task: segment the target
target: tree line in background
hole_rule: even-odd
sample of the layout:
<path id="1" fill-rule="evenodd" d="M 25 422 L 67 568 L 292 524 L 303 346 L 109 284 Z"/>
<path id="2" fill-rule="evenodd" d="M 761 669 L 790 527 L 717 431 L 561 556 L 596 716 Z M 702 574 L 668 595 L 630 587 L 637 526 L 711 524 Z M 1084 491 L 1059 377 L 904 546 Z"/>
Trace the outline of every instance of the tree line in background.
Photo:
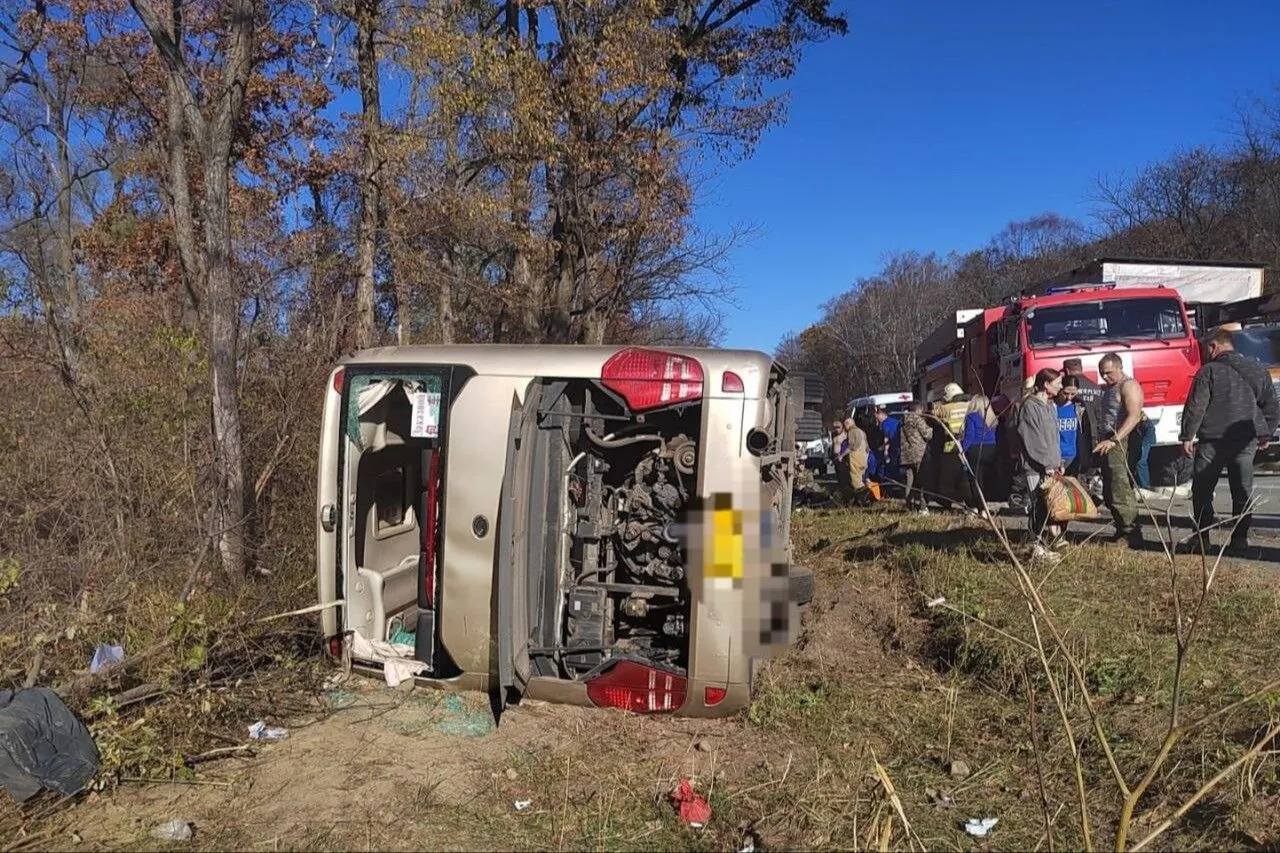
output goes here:
<path id="1" fill-rule="evenodd" d="M 914 354 L 917 344 L 958 309 L 995 306 L 1006 298 L 1098 256 L 1118 256 L 1204 260 L 1245 260 L 1266 263 L 1268 288 L 1280 266 L 1280 100 L 1257 102 L 1243 113 L 1234 143 L 1219 149 L 1200 147 L 1180 152 L 1129 177 L 1100 180 L 1095 193 L 1098 227 L 1092 231 L 1079 222 L 1051 212 L 1009 224 L 982 248 L 964 253 L 905 251 L 888 255 L 881 269 L 823 305 L 821 319 L 802 331 L 785 337 L 778 347 L 777 358 L 796 369 L 817 372 L 826 377 L 828 404 L 835 407 L 857 396 L 912 389 L 920 367 Z"/>
<path id="2" fill-rule="evenodd" d="M 175 551 L 205 541 L 231 580 L 304 547 L 312 509 L 298 498 L 299 481 L 309 483 L 319 392 L 331 363 L 349 350 L 386 343 L 711 341 L 718 331 L 714 302 L 726 292 L 722 263 L 735 238 L 700 233 L 692 216 L 699 180 L 719 165 L 749 155 L 763 132 L 784 119 L 785 101 L 775 85 L 792 74 L 806 46 L 847 29 L 821 0 L 30 0 L 0 10 L 0 356 L 4 411 L 0 419 L 0 506 L 13 523 L 0 532 L 0 553 L 65 561 L 71 577 L 83 579 L 85 562 L 133 567 L 165 564 Z M 295 548 L 272 534 L 287 526 L 304 535 Z"/>

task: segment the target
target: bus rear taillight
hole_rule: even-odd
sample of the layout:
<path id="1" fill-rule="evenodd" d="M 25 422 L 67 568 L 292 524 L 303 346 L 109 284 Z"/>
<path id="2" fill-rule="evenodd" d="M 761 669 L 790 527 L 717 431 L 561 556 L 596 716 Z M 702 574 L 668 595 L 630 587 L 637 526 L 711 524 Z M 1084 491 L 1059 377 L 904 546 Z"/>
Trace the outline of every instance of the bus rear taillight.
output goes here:
<path id="1" fill-rule="evenodd" d="M 698 361 L 690 357 L 654 350 L 638 348 L 628 348 L 617 353 L 607 360 L 602 369 L 601 379 L 604 386 L 622 397 L 632 410 L 641 411 L 701 399 L 703 392 L 703 371 Z"/>
<path id="2" fill-rule="evenodd" d="M 586 684 L 588 696 L 595 706 L 620 708 L 637 713 L 656 713 L 677 711 L 684 703 L 686 695 L 686 679 L 682 676 L 643 665 L 634 661 L 625 660 L 619 662 L 606 672 L 589 680 Z"/>

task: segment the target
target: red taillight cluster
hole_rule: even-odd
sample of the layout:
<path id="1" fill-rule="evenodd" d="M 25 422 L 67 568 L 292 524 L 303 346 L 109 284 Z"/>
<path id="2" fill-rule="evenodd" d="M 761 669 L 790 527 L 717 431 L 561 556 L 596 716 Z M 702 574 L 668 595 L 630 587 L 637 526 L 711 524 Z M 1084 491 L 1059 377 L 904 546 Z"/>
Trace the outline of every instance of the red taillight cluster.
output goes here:
<path id="1" fill-rule="evenodd" d="M 604 386 L 622 396 L 630 408 L 639 411 L 657 408 L 677 403 L 700 399 L 703 393 L 703 371 L 698 361 L 690 357 L 654 350 L 628 347 L 613 356 L 603 365 L 601 379 Z"/>
<path id="2" fill-rule="evenodd" d="M 340 367 L 335 370 L 332 379 L 332 386 L 335 392 L 342 395 L 344 384 L 344 379 L 345 369 Z"/>
<path id="3" fill-rule="evenodd" d="M 704 692 L 704 703 L 707 707 L 711 707 L 720 703 L 727 695 L 727 688 L 719 687 L 707 686 Z"/>
<path id="4" fill-rule="evenodd" d="M 331 658 L 335 660 L 340 660 L 342 655 L 342 635 L 336 635 L 328 639 L 328 653 Z"/>
<path id="5" fill-rule="evenodd" d="M 642 665 L 633 661 L 624 660 L 619 662 L 606 672 L 588 681 L 586 685 L 588 696 L 595 706 L 620 708 L 638 713 L 671 712 L 679 709 L 684 703 L 686 695 L 686 679 L 678 675 Z"/>
<path id="6" fill-rule="evenodd" d="M 734 372 L 726 371 L 722 377 L 722 385 L 721 389 L 722 393 L 743 393 L 745 389 L 744 383 L 741 377 Z"/>

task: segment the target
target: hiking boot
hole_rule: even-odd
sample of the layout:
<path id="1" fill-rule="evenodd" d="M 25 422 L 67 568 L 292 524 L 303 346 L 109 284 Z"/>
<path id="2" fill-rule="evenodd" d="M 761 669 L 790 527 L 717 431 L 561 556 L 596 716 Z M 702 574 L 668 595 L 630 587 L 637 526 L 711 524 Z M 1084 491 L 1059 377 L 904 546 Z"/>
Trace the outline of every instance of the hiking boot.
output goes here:
<path id="1" fill-rule="evenodd" d="M 1032 561 L 1053 565 L 1062 561 L 1062 555 L 1051 550 L 1042 544 L 1037 543 L 1033 546 L 1032 553 Z"/>
<path id="2" fill-rule="evenodd" d="M 1207 555 L 1212 555 L 1214 551 L 1212 544 L 1207 536 L 1199 536 L 1193 535 L 1185 539 L 1178 543 L 1176 549 L 1177 553 L 1194 556 Z"/>
<path id="3" fill-rule="evenodd" d="M 1253 551 L 1247 539 L 1233 539 L 1227 546 L 1224 552 L 1227 556 L 1237 558 L 1250 559 L 1253 555 Z"/>
<path id="4" fill-rule="evenodd" d="M 1133 550 L 1143 550 L 1145 547 L 1145 538 L 1140 527 L 1134 527 L 1122 530 L 1117 530 L 1106 542 L 1110 544 L 1120 545 L 1124 545 Z"/>

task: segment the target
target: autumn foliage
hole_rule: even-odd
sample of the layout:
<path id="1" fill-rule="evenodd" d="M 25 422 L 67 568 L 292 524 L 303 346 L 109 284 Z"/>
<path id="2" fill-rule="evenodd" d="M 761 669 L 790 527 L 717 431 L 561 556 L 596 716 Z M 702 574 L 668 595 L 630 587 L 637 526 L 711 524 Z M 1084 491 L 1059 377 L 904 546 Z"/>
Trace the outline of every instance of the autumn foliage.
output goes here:
<path id="1" fill-rule="evenodd" d="M 550 2 L 383 3 L 378 0 L 55 0 L 6 6 L 0 17 L 0 138 L 0 268 L 6 299 L 0 313 L 3 405 L 0 557 L 18 564 L 32 600 L 101 593 L 109 588 L 233 591 L 247 578 L 305 578 L 309 570 L 312 472 L 319 389 L 332 362 L 354 348 L 394 342 L 703 340 L 716 334 L 711 302 L 725 287 L 718 275 L 726 244 L 698 232 L 691 213 L 704 156 L 740 158 L 783 113 L 768 85 L 791 74 L 805 45 L 846 29 L 821 0 L 738 4 L 602 0 Z"/>

